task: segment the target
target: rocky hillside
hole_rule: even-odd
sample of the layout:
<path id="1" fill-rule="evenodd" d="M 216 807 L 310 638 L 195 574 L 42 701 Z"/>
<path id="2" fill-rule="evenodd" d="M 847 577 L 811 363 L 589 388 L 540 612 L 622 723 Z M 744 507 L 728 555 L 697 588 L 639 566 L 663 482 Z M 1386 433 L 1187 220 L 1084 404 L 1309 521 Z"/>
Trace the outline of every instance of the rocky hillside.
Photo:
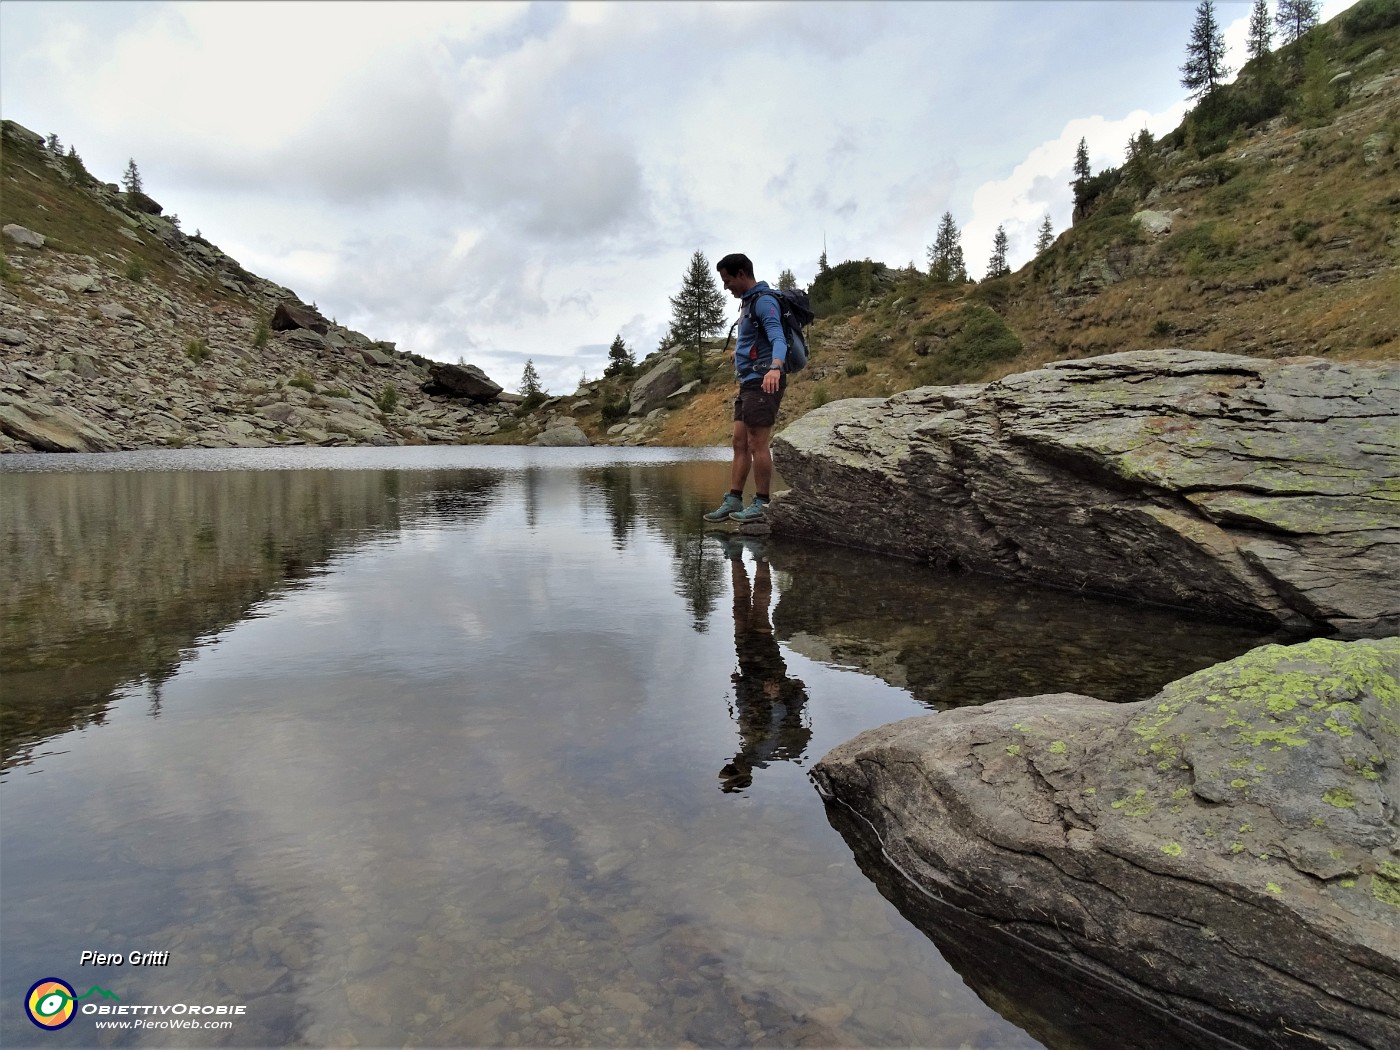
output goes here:
<path id="1" fill-rule="evenodd" d="M 809 409 L 845 397 L 887 396 L 916 386 L 991 380 L 1058 360 L 1165 347 L 1276 357 L 1310 355 L 1339 360 L 1400 359 L 1400 0 L 1364 0 L 1272 57 L 1280 88 L 1280 112 L 1254 122 L 1253 98 L 1270 72 L 1252 64 L 1221 96 L 1229 127 L 1212 126 L 1195 113 L 1146 152 L 1141 164 L 1094 174 L 1074 222 L 1044 254 L 1010 275 L 974 284 L 936 286 L 924 275 L 870 264 L 869 296 L 856 305 L 820 316 L 812 331 L 813 363 L 791 383 L 783 414 L 788 422 Z M 728 429 L 727 390 L 701 392 L 687 411 L 668 420 L 661 439 L 680 444 L 724 441 Z"/>
<path id="2" fill-rule="evenodd" d="M 989 380 L 1061 359 L 1167 346 L 1272 357 L 1306 355 L 1359 360 L 1400 358 L 1400 0 L 1365 0 L 1273 56 L 1270 70 L 1252 64 L 1221 94 L 1223 118 L 1206 121 L 1200 109 L 1131 164 L 1096 174 L 1080 189 L 1075 224 L 1038 258 L 1010 275 L 973 284 L 937 285 L 924 274 L 863 263 L 869 294 L 820 318 L 811 332 L 813 365 L 792 379 L 781 424 L 833 399 L 888 395 L 917 386 Z M 526 404 L 468 365 L 440 365 L 329 321 L 291 291 L 251 274 L 201 236 L 185 234 L 155 200 L 94 179 L 76 158 L 51 155 L 39 135 L 5 121 L 0 158 L 0 451 L 293 444 L 500 442 L 704 445 L 728 442 L 733 380 L 711 345 L 704 358 L 663 347 L 632 374 L 597 381 L 567 396 Z M 1280 103 L 1270 111 L 1250 102 L 1272 77 Z"/>

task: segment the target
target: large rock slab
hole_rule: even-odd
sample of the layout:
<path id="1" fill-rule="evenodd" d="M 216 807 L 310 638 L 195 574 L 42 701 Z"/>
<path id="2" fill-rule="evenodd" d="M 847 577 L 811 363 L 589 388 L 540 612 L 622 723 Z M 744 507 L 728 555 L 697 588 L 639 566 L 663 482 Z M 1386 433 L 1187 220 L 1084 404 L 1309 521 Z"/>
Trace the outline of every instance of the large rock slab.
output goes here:
<path id="1" fill-rule="evenodd" d="M 328 333 L 330 326 L 328 321 L 314 308 L 298 302 L 286 301 L 277 303 L 271 322 L 271 328 L 276 331 L 293 331 L 299 329 L 309 330 L 323 336 Z"/>
<path id="2" fill-rule="evenodd" d="M 41 451 L 66 452 L 93 452 L 117 450 L 121 445 L 103 429 L 72 411 L 63 407 L 22 401 L 2 401 L 0 405 L 0 431 Z"/>
<path id="3" fill-rule="evenodd" d="M 668 358 L 649 371 L 634 384 L 630 392 L 629 415 L 635 416 L 644 415 L 664 405 L 669 396 L 679 390 L 683 383 L 683 367 L 679 358 Z"/>
<path id="4" fill-rule="evenodd" d="M 798 534 L 987 573 L 1360 637 L 1394 634 L 1400 619 L 1400 367 L 1301 358 L 1277 360 L 1163 349 L 1060 362 L 984 385 L 921 388 L 885 398 L 836 401 L 799 418 L 774 440 L 775 463 L 792 489 L 776 498 L 767 515 L 776 534 Z"/>
<path id="5" fill-rule="evenodd" d="M 1040 972 L 1040 984 L 1079 983 L 1089 1011 L 1111 1016 L 1120 1045 L 1156 1045 L 1141 1035 L 1153 1022 L 1171 1022 L 1170 1046 L 1400 1046 L 1400 784 L 1393 769 L 1400 747 L 1400 638 L 1350 643 L 1321 639 L 1293 646 L 1267 646 L 1178 680 L 1147 701 L 1118 705 L 1071 693 L 1021 698 L 906 720 L 863 733 L 829 753 L 812 771 L 832 818 L 887 896 L 935 939 L 997 951 L 1011 973 Z M 1039 1017 L 1041 1038 L 1076 1026 L 1045 1015 L 1052 997 L 980 972 L 968 978 L 1009 1011 Z"/>
<path id="6" fill-rule="evenodd" d="M 495 400 L 503 388 L 488 377 L 478 366 L 468 364 L 434 363 L 429 366 L 430 383 L 424 388 L 430 393 L 437 392 L 456 397 L 464 397 L 479 403 L 483 403 Z"/>

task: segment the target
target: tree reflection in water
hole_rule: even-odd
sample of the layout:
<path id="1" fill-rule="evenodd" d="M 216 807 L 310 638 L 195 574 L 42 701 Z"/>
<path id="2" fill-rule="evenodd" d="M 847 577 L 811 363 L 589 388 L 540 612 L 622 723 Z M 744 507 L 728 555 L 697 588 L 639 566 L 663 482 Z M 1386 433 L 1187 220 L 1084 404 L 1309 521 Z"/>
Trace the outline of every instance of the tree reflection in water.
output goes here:
<path id="1" fill-rule="evenodd" d="M 735 689 L 731 714 L 738 726 L 742 744 L 736 756 L 720 770 L 721 790 L 729 794 L 750 787 L 754 768 L 765 768 L 770 761 L 797 761 L 803 758 L 812 733 L 803 718 L 807 699 L 805 683 L 788 675 L 787 667 L 773 631 L 769 613 L 772 597 L 771 571 L 761 541 L 751 537 L 720 537 L 731 568 L 737 670 L 731 677 Z M 743 556 L 746 547 L 754 554 L 755 571 L 751 582 Z"/>

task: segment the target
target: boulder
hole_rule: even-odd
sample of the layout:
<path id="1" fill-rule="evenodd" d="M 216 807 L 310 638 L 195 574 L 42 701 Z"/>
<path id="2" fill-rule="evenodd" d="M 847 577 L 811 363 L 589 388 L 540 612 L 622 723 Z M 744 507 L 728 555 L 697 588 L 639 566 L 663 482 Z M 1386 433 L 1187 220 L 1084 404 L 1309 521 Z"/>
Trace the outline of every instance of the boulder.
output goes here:
<path id="1" fill-rule="evenodd" d="M 279 331 L 285 331 L 297 329 L 307 329 L 324 336 L 329 330 L 329 322 L 313 308 L 298 302 L 282 301 L 275 308 L 271 323 L 271 329 Z"/>
<path id="2" fill-rule="evenodd" d="M 1092 1016 L 1112 1017 L 1104 1039 L 1076 1038 L 1087 1046 L 1159 1045 L 1144 1036 L 1167 1023 L 1166 1046 L 1375 1047 L 1400 1045 L 1400 785 L 1394 770 L 1400 747 L 1400 638 L 1348 643 L 1322 638 L 1294 646 L 1268 645 L 1174 682 L 1149 700 L 1119 705 L 1072 693 L 1018 698 L 906 720 L 868 731 L 828 753 L 812 771 L 831 818 L 886 895 L 943 947 L 950 960 L 983 959 L 965 975 L 988 1001 L 1039 1019 L 1030 1027 L 1054 1046 L 1068 1023 L 1104 1026 Z M 1060 986 L 1059 1017 L 1042 988 Z M 1062 989 L 1078 986 L 1068 1007 Z"/>
<path id="3" fill-rule="evenodd" d="M 682 364 L 678 358 L 668 358 L 649 371 L 633 385 L 630 395 L 629 415 L 645 415 L 662 405 L 668 396 L 678 390 L 683 382 Z"/>
<path id="4" fill-rule="evenodd" d="M 444 394 L 455 397 L 464 397 L 477 402 L 493 401 L 502 392 L 502 388 L 494 382 L 477 366 L 434 362 L 429 367 L 430 382 L 425 388 L 428 392 Z"/>
<path id="5" fill-rule="evenodd" d="M 4 224 L 2 231 L 4 236 L 15 243 L 32 247 L 42 247 L 46 241 L 44 236 L 17 224 Z"/>
<path id="6" fill-rule="evenodd" d="M 125 198 L 126 202 L 132 209 L 143 214 L 158 216 L 163 212 L 162 206 L 152 198 L 140 190 L 126 191 Z"/>
<path id="7" fill-rule="evenodd" d="M 540 446 L 565 447 L 577 447 L 590 446 L 592 443 L 585 432 L 575 424 L 570 423 L 553 427 L 542 432 L 533 439 L 530 444 Z"/>
<path id="8" fill-rule="evenodd" d="M 776 497 L 766 516 L 774 530 L 1023 580 L 1205 610 L 1218 615 L 1363 638 L 1396 633 L 1400 612 L 1400 524 L 1395 511 L 1400 472 L 1400 365 L 1333 362 L 1307 358 L 1273 360 L 1162 349 L 1061 362 L 984 385 L 918 388 L 889 398 L 836 401 L 804 415 L 774 439 L 775 463 L 791 490 Z"/>
<path id="9" fill-rule="evenodd" d="M 73 411 L 61 407 L 18 401 L 0 403 L 0 431 L 41 451 L 64 452 L 87 452 L 114 451 L 120 447 L 117 441 L 99 427 L 87 421 Z"/>

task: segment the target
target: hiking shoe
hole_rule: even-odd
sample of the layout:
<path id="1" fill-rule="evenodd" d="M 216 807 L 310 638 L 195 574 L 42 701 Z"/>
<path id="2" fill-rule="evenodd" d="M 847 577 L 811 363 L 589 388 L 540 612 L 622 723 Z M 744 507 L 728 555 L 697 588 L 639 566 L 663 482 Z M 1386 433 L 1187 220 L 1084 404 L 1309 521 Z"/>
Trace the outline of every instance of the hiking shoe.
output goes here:
<path id="1" fill-rule="evenodd" d="M 744 523 L 762 520 L 769 501 L 756 496 L 748 508 L 733 512 L 729 516 L 733 522 Z"/>
<path id="2" fill-rule="evenodd" d="M 722 521 L 743 510 L 743 503 L 741 498 L 732 494 L 726 494 L 720 506 L 714 510 L 703 515 L 706 520 L 713 521 Z"/>

